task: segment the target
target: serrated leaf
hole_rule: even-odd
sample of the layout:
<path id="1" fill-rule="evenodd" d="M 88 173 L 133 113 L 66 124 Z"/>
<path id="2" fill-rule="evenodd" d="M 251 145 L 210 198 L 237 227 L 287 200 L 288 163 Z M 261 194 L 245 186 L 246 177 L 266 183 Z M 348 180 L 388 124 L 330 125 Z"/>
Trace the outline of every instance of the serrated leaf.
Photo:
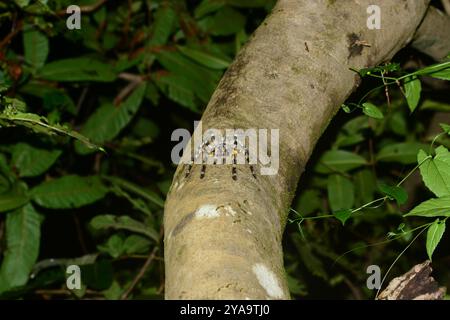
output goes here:
<path id="1" fill-rule="evenodd" d="M 6 220 L 6 248 L 0 270 L 0 294 L 13 288 L 27 284 L 29 275 L 35 262 L 36 262 L 39 253 L 41 216 L 37 213 L 31 204 L 29 204 L 16 211 L 8 213 Z"/>
<path id="2" fill-rule="evenodd" d="M 377 119 L 382 119 L 384 118 L 383 114 L 378 107 L 377 107 L 371 103 L 367 102 L 362 104 L 363 112 L 365 114 L 370 117 Z"/>
<path id="3" fill-rule="evenodd" d="M 198 63 L 203 65 L 209 68 L 216 69 L 225 69 L 229 66 L 231 61 L 223 57 L 219 57 L 213 54 L 206 52 L 190 48 L 189 47 L 177 46 L 178 49 L 181 53 L 190 58 Z"/>
<path id="4" fill-rule="evenodd" d="M 77 58 L 73 58 L 60 60 L 49 63 L 40 69 L 37 75 L 39 78 L 52 81 L 67 82 L 82 82 L 86 81 L 95 82 L 111 82 L 115 80 L 117 76 L 112 65 L 110 65 L 90 57 L 81 57 Z"/>
<path id="5" fill-rule="evenodd" d="M 142 234 L 156 241 L 159 241 L 159 234 L 151 227 L 142 223 L 142 222 L 133 219 L 128 216 L 102 215 L 100 215 L 93 218 L 90 223 L 91 227 L 97 230 L 104 229 L 114 229 L 118 230 L 122 229 Z"/>
<path id="6" fill-rule="evenodd" d="M 379 184 L 379 189 L 392 200 L 395 199 L 398 205 L 402 205 L 402 204 L 406 203 L 407 199 L 408 199 L 408 195 L 405 189 L 399 186 L 391 186 L 384 184 Z"/>
<path id="7" fill-rule="evenodd" d="M 421 94 L 421 83 L 419 79 L 415 76 L 411 77 L 409 77 L 405 79 L 404 83 L 405 91 L 405 95 L 407 102 L 409 108 L 412 113 L 416 108 L 419 102 Z"/>
<path id="8" fill-rule="evenodd" d="M 352 214 L 352 210 L 350 209 L 343 209 L 345 210 L 340 210 L 333 212 L 333 215 L 340 221 L 344 227 L 346 221 L 350 218 Z"/>
<path id="9" fill-rule="evenodd" d="M 440 241 L 441 240 L 446 228 L 445 221 L 440 221 L 438 218 L 428 229 L 427 233 L 426 246 L 427 253 L 430 260 L 432 260 L 432 256 Z"/>
<path id="10" fill-rule="evenodd" d="M 352 207 L 354 203 L 354 185 L 350 180 L 343 176 L 338 174 L 333 174 L 328 177 L 328 183 L 327 185 L 329 204 L 333 212 L 344 209 L 348 209 Z"/>
<path id="11" fill-rule="evenodd" d="M 146 84 L 144 83 L 139 86 L 127 99 L 118 106 L 115 106 L 111 103 L 107 103 L 103 105 L 90 116 L 80 133 L 90 138 L 94 143 L 101 144 L 113 140 L 129 123 L 137 112 L 142 103 L 146 89 Z M 91 152 L 94 150 L 88 148 L 83 144 L 77 141 L 75 143 L 76 151 L 81 154 L 86 154 Z"/>
<path id="12" fill-rule="evenodd" d="M 354 153 L 342 150 L 332 150 L 324 153 L 315 169 L 317 172 L 326 174 L 338 171 L 339 172 L 344 172 L 366 165 L 367 163 L 366 159 Z"/>
<path id="13" fill-rule="evenodd" d="M 434 198 L 423 202 L 414 208 L 408 213 L 403 216 L 411 216 L 434 217 L 450 217 L 450 196 L 447 196 L 439 198 Z"/>
<path id="14" fill-rule="evenodd" d="M 34 147 L 24 143 L 15 144 L 12 150 L 12 158 L 11 162 L 12 166 L 18 170 L 20 177 L 33 177 L 38 176 L 46 172 L 56 161 L 59 157 L 63 151 L 57 150 L 53 150 L 51 151 Z"/>
<path id="15" fill-rule="evenodd" d="M 380 150 L 376 156 L 376 160 L 382 162 L 398 162 L 404 164 L 411 164 L 416 162 L 417 153 L 418 153 L 420 149 L 424 149 L 428 146 L 417 142 L 406 142 L 402 143 L 391 144 L 387 145 Z"/>
<path id="16" fill-rule="evenodd" d="M 103 185 L 98 177 L 94 176 L 88 177 L 84 177 L 73 175 L 69 175 L 61 178 L 45 182 L 35 187 L 30 191 L 30 195 L 33 201 L 45 208 L 58 209 L 78 208 L 95 202 L 103 198 L 106 194 L 107 190 Z"/>
<path id="17" fill-rule="evenodd" d="M 423 162 L 428 156 L 423 150 L 420 150 L 418 154 L 418 162 L 423 164 L 420 167 L 420 171 L 423 180 L 425 184 L 436 196 L 440 197 L 450 195 L 450 153 L 444 146 L 439 146 L 436 150 L 436 154 L 434 158 L 432 158 Z"/>
<path id="18" fill-rule="evenodd" d="M 32 66 L 33 69 L 36 70 L 44 66 L 46 60 L 49 52 L 49 45 L 47 37 L 40 31 L 36 29 L 30 25 L 24 27 L 23 37 L 23 41 L 25 61 Z"/>

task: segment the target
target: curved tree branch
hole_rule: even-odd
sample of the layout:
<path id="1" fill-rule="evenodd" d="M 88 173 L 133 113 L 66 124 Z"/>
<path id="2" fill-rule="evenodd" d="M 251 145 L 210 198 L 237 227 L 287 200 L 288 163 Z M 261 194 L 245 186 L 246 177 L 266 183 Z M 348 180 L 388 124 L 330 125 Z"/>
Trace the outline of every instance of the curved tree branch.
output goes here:
<path id="1" fill-rule="evenodd" d="M 185 165 L 178 166 L 166 203 L 164 221 L 165 231 L 166 299 L 289 299 L 289 293 L 285 277 L 281 241 L 289 208 L 301 174 L 317 141 L 343 102 L 358 85 L 360 80 L 349 68 L 371 67 L 388 60 L 411 40 L 427 9 L 429 0 L 386 1 L 381 4 L 382 25 L 380 30 L 369 30 L 366 25 L 367 15 L 366 10 L 372 1 L 366 0 L 340 2 L 324 1 L 279 0 L 272 13 L 256 31 L 224 76 L 214 94 L 202 118 L 203 129 L 248 128 L 280 129 L 280 167 L 277 175 L 269 176 L 258 175 L 256 180 L 246 166 L 239 166 L 237 182 L 232 179 L 230 165 L 208 166 L 205 178 L 200 179 L 200 165 L 194 165 L 190 176 L 185 178 Z M 198 128 L 194 134 L 201 134 Z"/>

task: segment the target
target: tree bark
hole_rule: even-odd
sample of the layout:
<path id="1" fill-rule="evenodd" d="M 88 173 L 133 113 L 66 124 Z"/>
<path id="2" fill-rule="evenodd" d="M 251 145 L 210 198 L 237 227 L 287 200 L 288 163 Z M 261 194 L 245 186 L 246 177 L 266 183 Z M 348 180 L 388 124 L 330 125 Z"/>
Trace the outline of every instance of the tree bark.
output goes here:
<path id="1" fill-rule="evenodd" d="M 301 174 L 317 141 L 343 102 L 358 86 L 360 79 L 350 68 L 371 67 L 391 59 L 393 55 L 410 42 L 427 9 L 429 0 L 382 1 L 379 5 L 381 9 L 381 29 L 369 30 L 366 24 L 368 16 L 366 9 L 373 1 L 366 0 L 342 1 L 323 0 L 319 1 L 279 0 L 272 12 L 253 35 L 224 76 L 212 97 L 202 118 L 203 129 L 250 128 L 280 129 L 280 163 L 278 175 L 268 176 L 258 175 L 255 180 L 247 165 L 238 166 L 238 179 L 234 182 L 229 165 L 208 166 L 205 177 L 200 179 L 200 166 L 195 164 L 189 177 L 185 177 L 186 165 L 178 166 L 166 203 L 164 220 L 165 234 L 166 299 L 290 299 L 284 270 L 281 241 L 290 205 Z"/>

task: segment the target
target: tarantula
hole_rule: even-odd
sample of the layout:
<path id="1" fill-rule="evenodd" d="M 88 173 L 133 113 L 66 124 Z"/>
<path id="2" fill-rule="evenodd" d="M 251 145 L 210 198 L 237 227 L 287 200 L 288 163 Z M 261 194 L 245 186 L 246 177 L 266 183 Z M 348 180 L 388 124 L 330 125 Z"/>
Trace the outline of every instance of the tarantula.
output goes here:
<path id="1" fill-rule="evenodd" d="M 206 164 L 211 162 L 211 157 L 214 165 L 226 163 L 227 158 L 231 157 L 232 169 L 232 179 L 236 181 L 237 179 L 237 158 L 239 154 L 244 154 L 246 163 L 248 164 L 253 177 L 256 179 L 255 169 L 249 160 L 249 149 L 239 140 L 237 135 L 234 135 L 232 141 L 227 141 L 226 137 L 216 139 L 216 135 L 211 135 L 208 139 L 204 140 L 195 153 L 191 158 L 191 161 L 188 165 L 185 176 L 186 178 L 190 176 L 193 165 L 198 158 L 202 156 L 200 177 L 202 180 L 205 176 L 206 170 Z"/>

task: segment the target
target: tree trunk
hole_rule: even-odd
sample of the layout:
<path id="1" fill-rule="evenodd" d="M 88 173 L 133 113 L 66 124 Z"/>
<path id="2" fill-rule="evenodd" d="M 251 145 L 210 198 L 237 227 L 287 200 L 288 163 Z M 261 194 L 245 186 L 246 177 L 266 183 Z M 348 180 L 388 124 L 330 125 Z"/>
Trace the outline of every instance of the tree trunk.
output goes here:
<path id="1" fill-rule="evenodd" d="M 214 94 L 202 118 L 203 129 L 250 128 L 280 129 L 279 168 L 277 175 L 260 175 L 257 167 L 255 180 L 246 164 L 237 167 L 237 181 L 232 179 L 230 165 L 208 166 L 204 179 L 200 179 L 200 166 L 195 164 L 189 177 L 185 177 L 186 165 L 180 165 L 177 170 L 166 203 L 164 220 L 165 232 L 166 299 L 290 299 L 284 270 L 281 241 L 291 201 L 295 193 L 300 176 L 317 141 L 341 105 L 360 82 L 360 77 L 348 68 L 371 67 L 391 59 L 394 54 L 411 41 L 427 9 L 429 0 L 381 1 L 381 29 L 369 30 L 366 23 L 368 17 L 367 8 L 374 1 L 321 1 L 279 0 L 273 11 L 256 31 L 224 76 Z M 417 43 L 423 46 L 424 37 L 420 37 Z M 441 48 L 432 52 L 440 56 Z"/>

